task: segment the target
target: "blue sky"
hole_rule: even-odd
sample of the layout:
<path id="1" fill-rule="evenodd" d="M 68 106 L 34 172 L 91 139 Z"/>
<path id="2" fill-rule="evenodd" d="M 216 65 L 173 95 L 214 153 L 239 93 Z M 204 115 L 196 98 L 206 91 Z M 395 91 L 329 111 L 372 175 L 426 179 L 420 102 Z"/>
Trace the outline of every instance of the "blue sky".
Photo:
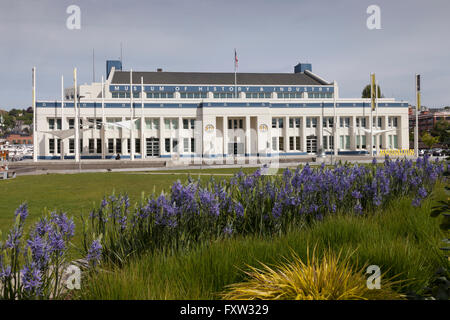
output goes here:
<path id="1" fill-rule="evenodd" d="M 414 102 L 414 74 L 422 74 L 422 104 L 432 107 L 450 106 L 450 42 L 448 36 L 450 29 L 450 0 L 417 1 L 413 0 L 254 0 L 226 1 L 204 0 L 118 1 L 114 0 L 68 1 L 63 0 L 45 1 L 1 0 L 0 8 L 0 109 L 31 106 L 31 67 L 37 67 L 37 99 L 60 99 L 60 75 L 64 75 L 66 87 L 71 85 L 73 68 L 78 67 L 79 83 L 90 83 L 92 79 L 92 49 L 95 49 L 96 81 L 105 73 L 105 60 L 120 57 L 120 43 L 123 43 L 124 70 L 149 71 L 160 67 L 167 71 L 234 72 L 234 48 L 238 48 L 239 72 L 291 72 L 297 62 L 312 62 L 313 72 L 328 80 L 338 81 L 341 97 L 360 97 L 362 89 L 369 81 L 369 73 L 375 72 L 384 96 Z M 66 29 L 66 8 L 73 3 L 81 8 L 81 30 Z M 370 30 L 366 27 L 367 7 L 373 3 L 381 7 L 381 30 Z"/>

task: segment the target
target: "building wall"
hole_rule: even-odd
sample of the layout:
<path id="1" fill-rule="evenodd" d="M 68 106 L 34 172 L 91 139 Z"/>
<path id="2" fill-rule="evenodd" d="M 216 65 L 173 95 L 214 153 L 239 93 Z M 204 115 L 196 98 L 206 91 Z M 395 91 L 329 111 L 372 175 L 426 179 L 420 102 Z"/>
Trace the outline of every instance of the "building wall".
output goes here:
<path id="1" fill-rule="evenodd" d="M 133 131 L 133 140 L 140 139 L 140 148 L 144 153 L 135 154 L 139 158 L 146 157 L 146 139 L 157 138 L 159 142 L 159 157 L 179 157 L 203 154 L 207 157 L 217 157 L 232 153 L 231 147 L 248 156 L 281 154 L 282 155 L 300 155 L 314 152 L 307 146 L 312 144 L 308 136 L 317 136 L 316 146 L 319 151 L 323 146 L 323 136 L 328 138 L 333 135 L 333 128 L 325 126 L 322 133 L 323 117 L 333 117 L 334 111 L 332 107 L 320 107 L 325 102 L 332 105 L 333 99 L 313 100 L 307 99 L 289 100 L 293 103 L 300 103 L 300 107 L 274 107 L 262 106 L 262 103 L 280 103 L 280 99 L 254 100 L 260 102 L 261 107 L 249 107 L 244 104 L 249 101 L 243 99 L 221 100 L 203 100 L 203 107 L 171 108 L 158 107 L 141 108 L 139 99 L 134 101 L 136 107 L 131 111 L 129 107 L 109 107 L 101 108 L 101 99 L 89 99 L 90 102 L 97 102 L 99 107 L 91 108 L 81 106 L 80 115 L 81 119 L 93 118 L 100 119 L 104 122 L 113 121 L 124 121 L 131 118 L 138 118 L 137 127 Z M 340 118 L 348 118 L 349 127 L 338 127 L 334 142 L 342 152 L 369 151 L 369 134 L 355 125 L 364 118 L 366 122 L 366 128 L 370 128 L 370 107 L 353 107 L 350 105 L 363 102 L 369 106 L 368 99 L 338 99 L 337 124 L 340 125 Z M 73 106 L 64 108 L 52 106 L 48 103 L 37 108 L 38 153 L 39 159 L 60 158 L 55 141 L 54 152 L 50 152 L 50 139 L 58 139 L 49 127 L 49 119 L 63 119 L 60 128 L 64 130 L 69 128 L 69 120 L 75 117 Z M 381 119 L 381 129 L 389 129 L 389 117 L 397 117 L 397 128 L 391 127 L 394 131 L 382 134 L 380 140 L 381 147 L 385 149 L 394 148 L 393 144 L 396 140 L 398 149 L 409 149 L 408 120 L 408 103 L 403 107 L 388 107 L 396 101 L 392 99 L 379 99 L 378 115 Z M 101 152 L 90 153 L 89 139 L 95 139 L 94 144 L 97 148 L 97 139 L 102 139 L 102 129 L 91 128 L 79 133 L 82 140 L 82 158 L 104 158 L 113 157 L 117 152 L 108 152 L 108 139 L 119 139 L 121 150 L 122 157 L 127 158 L 130 154 L 127 149 L 127 141 L 130 137 L 130 130 L 106 127 Z M 69 138 L 62 140 L 61 151 L 66 157 L 73 158 L 74 153 L 69 151 Z M 195 129 L 183 129 L 183 119 L 192 119 L 196 121 Z M 272 128 L 272 118 L 283 119 L 283 128 Z M 105 99 L 105 105 L 112 103 L 129 103 L 129 99 Z M 289 128 L 289 118 L 299 118 L 300 127 Z M 147 119 L 158 119 L 159 128 L 148 127 L 146 123 Z M 176 99 L 176 103 L 197 104 L 202 100 L 187 99 L 183 100 Z M 218 107 L 208 106 L 207 101 L 216 103 L 225 102 L 230 106 Z M 317 126 L 307 128 L 308 118 L 317 118 Z M 229 120 L 237 120 L 238 128 L 228 128 Z M 190 143 L 193 137 L 196 145 L 195 152 L 191 153 Z M 145 103 L 168 103 L 160 100 L 146 100 Z M 314 103 L 315 107 L 301 107 L 302 103 Z M 185 152 L 184 139 L 188 139 L 189 152 Z M 170 151 L 166 152 L 166 139 L 170 139 Z M 179 150 L 175 150 L 172 144 L 177 138 Z M 172 124 L 178 120 L 178 128 L 173 128 Z M 292 151 L 290 137 L 294 137 Z M 342 149 L 340 136 L 344 136 Z M 362 145 L 363 135 L 367 146 Z M 133 152 L 136 144 L 132 143 L 131 148 Z M 170 120 L 168 129 L 165 120 Z M 241 102 L 239 107 L 231 105 Z M 273 144 L 274 140 L 277 146 L 274 151 Z M 54 130 L 58 130 L 56 120 Z M 328 146 L 327 151 L 333 150 Z M 349 107 L 338 106 L 341 104 Z"/>

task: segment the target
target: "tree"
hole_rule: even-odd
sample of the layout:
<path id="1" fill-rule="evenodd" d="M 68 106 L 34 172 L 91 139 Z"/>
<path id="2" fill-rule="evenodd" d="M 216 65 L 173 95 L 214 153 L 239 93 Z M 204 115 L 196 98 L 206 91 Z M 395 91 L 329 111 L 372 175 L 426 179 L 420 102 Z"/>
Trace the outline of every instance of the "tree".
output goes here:
<path id="1" fill-rule="evenodd" d="M 422 142 L 430 149 L 435 144 L 439 142 L 439 137 L 433 137 L 430 133 L 426 132 L 424 132 L 421 137 Z"/>
<path id="2" fill-rule="evenodd" d="M 362 94 L 362 98 L 371 98 L 371 85 L 369 84 L 363 89 Z M 381 90 L 379 85 L 377 86 L 378 92 L 378 98 L 382 98 L 385 97 L 381 95 Z"/>
<path id="3" fill-rule="evenodd" d="M 450 144 L 450 122 L 443 120 L 439 120 L 435 125 L 431 131 L 431 134 L 439 139 L 439 142 L 448 147 Z"/>

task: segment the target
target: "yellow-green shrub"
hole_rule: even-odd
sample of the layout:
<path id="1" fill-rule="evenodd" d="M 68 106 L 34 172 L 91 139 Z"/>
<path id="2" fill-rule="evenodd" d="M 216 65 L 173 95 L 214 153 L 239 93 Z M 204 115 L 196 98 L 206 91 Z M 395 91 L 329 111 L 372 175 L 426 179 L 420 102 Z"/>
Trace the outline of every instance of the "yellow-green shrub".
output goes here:
<path id="1" fill-rule="evenodd" d="M 369 289 L 366 284 L 365 268 L 358 270 L 350 263 L 350 253 L 341 258 L 341 252 L 337 255 L 328 250 L 320 260 L 314 250 L 305 263 L 296 255 L 292 253 L 292 262 L 285 262 L 273 268 L 261 263 L 262 269 L 249 266 L 250 271 L 245 272 L 249 278 L 247 281 L 230 285 L 222 297 L 231 300 L 346 300 L 360 299 L 364 300 L 377 299 L 400 299 L 403 297 L 390 288 L 395 282 L 390 279 L 381 279 L 381 289 Z"/>

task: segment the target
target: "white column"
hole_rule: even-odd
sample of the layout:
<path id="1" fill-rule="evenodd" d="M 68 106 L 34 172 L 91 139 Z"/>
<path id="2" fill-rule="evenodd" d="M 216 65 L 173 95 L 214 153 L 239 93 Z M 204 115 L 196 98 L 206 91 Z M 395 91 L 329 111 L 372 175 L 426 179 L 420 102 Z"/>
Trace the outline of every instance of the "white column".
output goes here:
<path id="1" fill-rule="evenodd" d="M 250 132 L 250 116 L 246 116 L 245 119 L 245 154 L 248 156 L 250 156 L 251 151 L 251 147 L 250 145 L 251 141 Z"/>
<path id="2" fill-rule="evenodd" d="M 289 116 L 285 116 L 283 121 L 284 121 L 283 135 L 284 137 L 284 152 L 286 153 L 288 152 L 289 140 L 288 142 L 289 137 L 288 136 L 289 120 Z"/>
<path id="3" fill-rule="evenodd" d="M 319 152 L 323 147 L 323 121 L 324 117 L 322 116 L 320 116 L 318 120 L 318 124 L 317 127 L 318 131 L 317 151 Z"/>
<path id="4" fill-rule="evenodd" d="M 223 116 L 223 154 L 225 155 L 224 157 L 226 158 L 228 154 L 228 118 L 227 116 Z"/>
<path id="5" fill-rule="evenodd" d="M 350 136 L 350 144 L 351 150 L 356 150 L 356 133 L 357 135 L 356 126 L 356 118 L 357 117 L 353 116 L 351 117 L 350 118 L 350 126 L 349 130 Z M 336 140 L 335 143 L 337 142 Z"/>
<path id="6" fill-rule="evenodd" d="M 165 153 L 164 133 L 164 117 L 160 117 L 159 120 L 159 135 L 160 151 L 160 155 Z"/>
<path id="7" fill-rule="evenodd" d="M 184 150 L 184 144 L 182 132 L 183 128 L 182 117 L 178 117 L 178 136 L 177 134 L 178 140 L 178 144 L 177 146 L 178 148 L 177 152 L 178 158 L 181 158 L 181 155 Z M 188 123 L 188 127 L 189 129 L 189 125 Z"/>
<path id="8" fill-rule="evenodd" d="M 306 143 L 306 116 L 302 116 L 304 117 L 301 117 L 301 149 L 303 152 L 307 152 Z"/>

